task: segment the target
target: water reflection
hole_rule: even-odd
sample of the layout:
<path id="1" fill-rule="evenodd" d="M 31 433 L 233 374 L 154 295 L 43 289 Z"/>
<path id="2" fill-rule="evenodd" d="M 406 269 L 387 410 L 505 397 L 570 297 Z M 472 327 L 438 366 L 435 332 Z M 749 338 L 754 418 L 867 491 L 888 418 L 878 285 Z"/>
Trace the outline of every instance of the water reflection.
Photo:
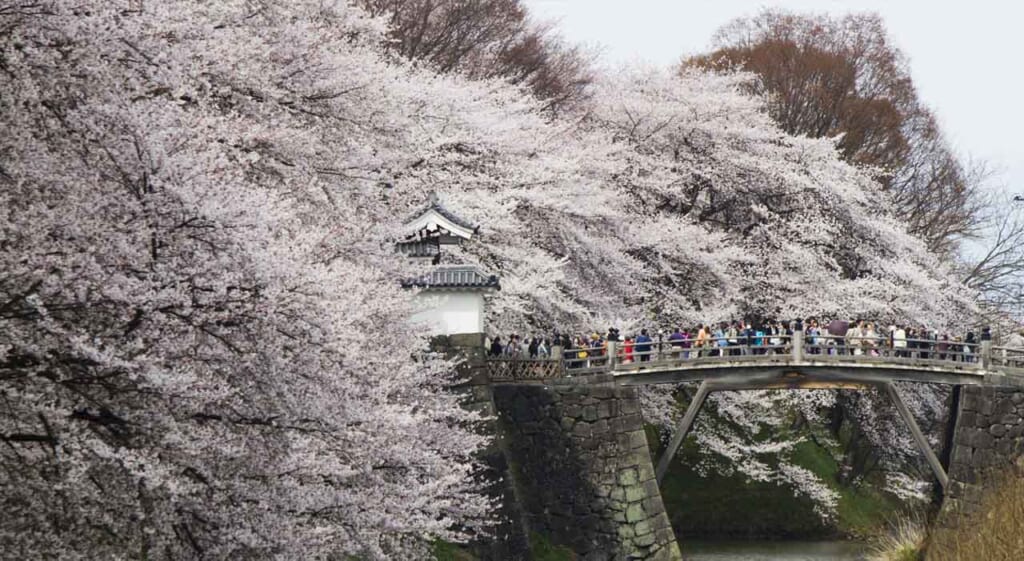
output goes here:
<path id="1" fill-rule="evenodd" d="M 863 560 L 864 545 L 852 542 L 768 542 L 750 541 L 728 542 L 696 542 L 684 540 L 682 544 L 685 561 L 859 561 Z"/>

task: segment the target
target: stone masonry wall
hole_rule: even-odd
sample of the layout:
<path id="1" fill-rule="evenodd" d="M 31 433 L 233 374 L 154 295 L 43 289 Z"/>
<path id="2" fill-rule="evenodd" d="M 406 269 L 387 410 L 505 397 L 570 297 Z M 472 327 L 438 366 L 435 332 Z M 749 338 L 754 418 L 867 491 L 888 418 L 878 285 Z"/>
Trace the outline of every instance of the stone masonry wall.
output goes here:
<path id="1" fill-rule="evenodd" d="M 1012 472 L 1015 468 L 1019 471 L 1024 453 L 1024 389 L 1004 387 L 963 387 L 958 418 L 953 439 L 953 445 L 948 473 L 950 481 L 943 507 L 944 515 L 958 511 L 969 512 L 976 510 L 983 496 L 985 483 L 993 476 L 1000 477 Z"/>
<path id="2" fill-rule="evenodd" d="M 555 544 L 569 547 L 585 561 L 641 560 L 666 561 L 681 559 L 681 555 L 661 499 L 645 437 L 635 388 L 615 387 L 608 378 L 590 377 L 585 383 L 569 379 L 548 384 L 493 385 L 493 398 L 516 492 L 529 531 L 541 534 Z"/>

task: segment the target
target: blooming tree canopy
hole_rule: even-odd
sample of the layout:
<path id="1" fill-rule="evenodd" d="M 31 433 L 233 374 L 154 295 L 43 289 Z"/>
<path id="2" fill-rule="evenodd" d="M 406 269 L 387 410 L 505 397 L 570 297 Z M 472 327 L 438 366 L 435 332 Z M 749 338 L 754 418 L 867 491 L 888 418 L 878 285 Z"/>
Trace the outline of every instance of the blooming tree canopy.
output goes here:
<path id="1" fill-rule="evenodd" d="M 473 428 L 478 416 L 461 409 L 451 391 L 452 364 L 424 352 L 426 341 L 407 327 L 411 295 L 396 282 L 405 272 L 392 247 L 408 196 L 382 187 L 383 171 L 407 161 L 418 145 L 445 136 L 438 117 L 458 106 L 459 84 L 383 61 L 381 24 L 341 1 L 171 2 L 44 2 L 0 7 L 0 257 L 0 545 L 6 554 L 26 558 L 96 559 L 107 558 L 417 558 L 435 536 L 458 541 L 489 521 L 492 504 L 480 494 L 474 453 L 483 443 Z"/>
<path id="2" fill-rule="evenodd" d="M 462 410 L 448 390 L 453 365 L 422 351 L 427 342 L 407 326 L 412 300 L 395 281 L 410 273 L 392 251 L 400 220 L 435 191 L 460 214 L 484 226 L 482 235 L 452 255 L 501 275 L 502 287 L 490 306 L 492 329 L 665 325 L 779 313 L 912 318 L 938 327 L 954 323 L 970 311 L 971 297 L 885 210 L 889 200 L 865 172 L 838 161 L 832 141 L 789 137 L 770 122 L 760 101 L 740 93 L 743 76 L 685 75 L 636 68 L 603 77 L 579 111 L 554 118 L 524 91 L 499 80 L 473 82 L 416 68 L 385 56 L 385 24 L 340 0 L 180 0 L 160 2 L 56 1 L 0 7 L 0 310 L 0 546 L 25 558 L 211 558 L 420 557 L 429 538 L 464 539 L 490 520 L 492 505 L 481 496 L 473 454 L 484 442 L 473 429 L 478 416 Z M 752 457 L 762 452 L 734 435 L 700 429 L 697 434 L 724 458 Z M 771 400 L 722 396 L 717 408 L 741 420 L 760 420 Z M 669 419 L 675 402 L 652 393 L 644 410 L 650 420 Z M 796 397 L 793 405 L 811 410 L 826 397 Z M 788 466 L 788 481 L 807 481 L 807 474 Z"/>

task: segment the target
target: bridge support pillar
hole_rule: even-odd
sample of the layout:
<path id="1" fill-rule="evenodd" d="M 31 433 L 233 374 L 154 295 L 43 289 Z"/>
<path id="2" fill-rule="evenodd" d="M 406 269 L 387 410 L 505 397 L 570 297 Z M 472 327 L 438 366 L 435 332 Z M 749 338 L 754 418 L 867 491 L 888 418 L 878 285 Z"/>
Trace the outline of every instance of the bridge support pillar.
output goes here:
<path id="1" fill-rule="evenodd" d="M 692 426 L 697 414 L 698 414 L 711 390 L 710 384 L 706 381 L 701 383 L 684 416 L 680 422 L 667 447 L 659 461 L 656 470 L 656 478 L 659 484 L 660 484 L 666 474 L 671 462 Z"/>
<path id="2" fill-rule="evenodd" d="M 946 471 L 921 430 L 909 409 L 903 401 L 893 383 L 884 383 L 883 387 L 896 408 L 901 417 L 912 433 L 913 439 L 924 456 L 944 491 L 949 485 L 949 480 Z"/>

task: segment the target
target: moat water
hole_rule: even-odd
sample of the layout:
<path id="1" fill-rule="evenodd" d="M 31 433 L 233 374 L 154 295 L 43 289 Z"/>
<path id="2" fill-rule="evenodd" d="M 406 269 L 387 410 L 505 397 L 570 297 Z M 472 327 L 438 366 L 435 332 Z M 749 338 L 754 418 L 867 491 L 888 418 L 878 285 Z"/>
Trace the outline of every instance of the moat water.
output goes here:
<path id="1" fill-rule="evenodd" d="M 683 540 L 683 557 L 687 561 L 863 561 L 865 545 L 854 542 L 839 542 L 833 541 L 811 542 L 763 541 L 738 541 L 698 542 Z"/>

